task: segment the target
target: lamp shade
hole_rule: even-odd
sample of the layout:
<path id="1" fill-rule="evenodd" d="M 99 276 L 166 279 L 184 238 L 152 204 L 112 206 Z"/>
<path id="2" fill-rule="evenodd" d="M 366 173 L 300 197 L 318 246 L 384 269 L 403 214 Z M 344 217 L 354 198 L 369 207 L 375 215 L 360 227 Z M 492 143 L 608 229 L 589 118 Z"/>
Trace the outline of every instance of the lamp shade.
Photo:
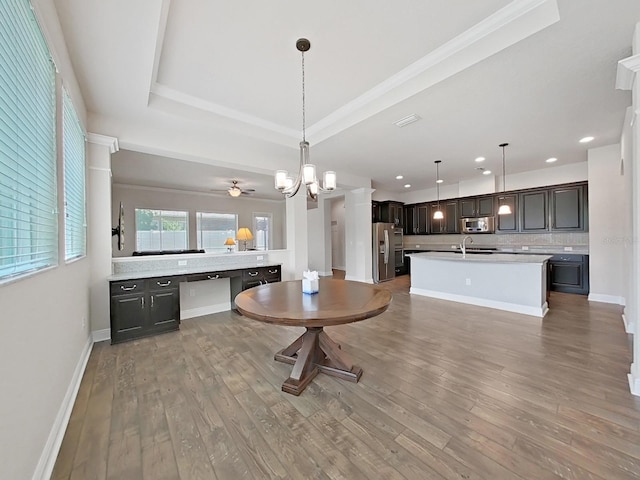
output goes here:
<path id="1" fill-rule="evenodd" d="M 228 237 L 224 243 L 224 245 L 229 246 L 234 246 L 236 244 L 233 238 L 229 237 Z"/>
<path id="2" fill-rule="evenodd" d="M 253 236 L 250 230 L 246 227 L 243 227 L 238 230 L 236 239 L 241 241 L 245 241 L 252 240 Z"/>

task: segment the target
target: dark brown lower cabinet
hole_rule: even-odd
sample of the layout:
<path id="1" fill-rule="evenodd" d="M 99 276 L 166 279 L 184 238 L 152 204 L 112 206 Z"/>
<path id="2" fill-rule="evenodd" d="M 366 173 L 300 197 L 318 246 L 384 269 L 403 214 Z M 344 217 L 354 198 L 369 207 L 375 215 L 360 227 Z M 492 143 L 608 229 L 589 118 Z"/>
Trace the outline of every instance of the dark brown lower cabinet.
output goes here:
<path id="1" fill-rule="evenodd" d="M 581 294 L 585 295 L 589 293 L 589 268 L 588 255 L 554 255 L 549 261 L 550 289 L 554 291 Z"/>
<path id="2" fill-rule="evenodd" d="M 111 343 L 113 344 L 179 329 L 180 319 L 180 282 L 214 280 L 220 278 L 230 278 L 230 297 L 232 304 L 235 297 L 241 290 L 268 283 L 281 281 L 281 265 L 254 268 L 193 274 L 171 277 L 163 277 L 110 282 L 111 305 L 110 303 Z"/>

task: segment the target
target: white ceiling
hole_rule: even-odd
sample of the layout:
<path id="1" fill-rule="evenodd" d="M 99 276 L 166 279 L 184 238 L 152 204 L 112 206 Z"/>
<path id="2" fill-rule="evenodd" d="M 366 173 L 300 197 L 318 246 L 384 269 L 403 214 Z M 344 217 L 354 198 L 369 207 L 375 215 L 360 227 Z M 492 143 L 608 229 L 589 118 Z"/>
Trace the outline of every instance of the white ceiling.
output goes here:
<path id="1" fill-rule="evenodd" d="M 629 93 L 615 90 L 616 61 L 631 55 L 630 44 L 635 23 L 640 21 L 640 0 L 447 0 L 363 0 L 314 2 L 297 0 L 226 2 L 215 0 L 54 0 L 78 80 L 88 109 L 90 131 L 118 137 L 125 151 L 114 158 L 114 181 L 204 191 L 236 179 L 257 190 L 256 196 L 272 195 L 274 168 L 296 168 L 301 134 L 301 83 L 300 54 L 295 47 L 296 38 L 307 37 L 313 46 L 305 56 L 307 107 L 307 137 L 311 144 L 311 158 L 320 170 L 337 169 L 340 178 L 371 177 L 373 187 L 402 194 L 407 180 L 415 190 L 434 187 L 434 159 L 442 159 L 441 176 L 448 184 L 477 177 L 475 157 L 486 156 L 485 169 L 500 170 L 500 143 L 507 142 L 507 174 L 549 167 L 543 160 L 557 156 L 557 165 L 586 161 L 586 148 L 618 142 Z M 392 122 L 415 112 L 422 120 L 399 129 Z M 577 141 L 587 134 L 597 139 L 586 147 Z"/>

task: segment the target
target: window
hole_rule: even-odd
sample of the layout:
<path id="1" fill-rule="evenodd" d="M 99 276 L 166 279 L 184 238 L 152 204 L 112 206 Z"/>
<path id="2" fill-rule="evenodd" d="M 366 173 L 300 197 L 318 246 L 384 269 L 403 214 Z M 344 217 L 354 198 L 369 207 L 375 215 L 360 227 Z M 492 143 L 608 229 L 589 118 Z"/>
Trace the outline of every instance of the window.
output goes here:
<path id="1" fill-rule="evenodd" d="M 257 250 L 268 250 L 271 246 L 272 213 L 254 213 L 253 216 L 254 240 L 254 248 Z"/>
<path id="2" fill-rule="evenodd" d="M 136 251 L 183 250 L 188 248 L 188 213 L 184 211 L 174 211 L 143 209 L 135 209 L 136 239 Z"/>
<path id="3" fill-rule="evenodd" d="M 197 212 L 197 249 L 204 249 L 208 252 L 226 252 L 228 247 L 224 244 L 227 238 L 236 238 L 237 224 L 237 214 L 209 213 Z"/>
<path id="4" fill-rule="evenodd" d="M 64 177 L 65 241 L 65 260 L 69 260 L 86 255 L 86 227 L 85 204 L 85 140 L 84 133 L 70 98 L 65 90 L 63 93 L 63 143 Z"/>
<path id="5" fill-rule="evenodd" d="M 55 71 L 48 49 L 28 0 L 3 0 L 0 4 L 0 101 L 0 281 L 57 264 L 58 239 L 57 226 L 56 156 L 55 127 L 56 112 Z"/>

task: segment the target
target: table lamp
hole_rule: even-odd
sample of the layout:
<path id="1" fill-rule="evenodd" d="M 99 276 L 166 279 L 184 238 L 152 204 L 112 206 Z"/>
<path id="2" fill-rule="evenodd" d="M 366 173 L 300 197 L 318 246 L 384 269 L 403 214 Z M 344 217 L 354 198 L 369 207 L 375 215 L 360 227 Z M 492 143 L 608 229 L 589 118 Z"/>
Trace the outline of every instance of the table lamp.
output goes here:
<path id="1" fill-rule="evenodd" d="M 233 238 L 229 237 L 228 237 L 224 243 L 224 245 L 228 246 L 228 251 L 231 252 L 233 247 L 233 246 L 237 245 L 236 244 Z"/>
<path id="2" fill-rule="evenodd" d="M 236 239 L 239 241 L 243 241 L 244 243 L 244 249 L 246 252 L 247 248 L 247 241 L 252 240 L 253 236 L 250 230 L 246 227 L 243 227 L 238 230 Z"/>

